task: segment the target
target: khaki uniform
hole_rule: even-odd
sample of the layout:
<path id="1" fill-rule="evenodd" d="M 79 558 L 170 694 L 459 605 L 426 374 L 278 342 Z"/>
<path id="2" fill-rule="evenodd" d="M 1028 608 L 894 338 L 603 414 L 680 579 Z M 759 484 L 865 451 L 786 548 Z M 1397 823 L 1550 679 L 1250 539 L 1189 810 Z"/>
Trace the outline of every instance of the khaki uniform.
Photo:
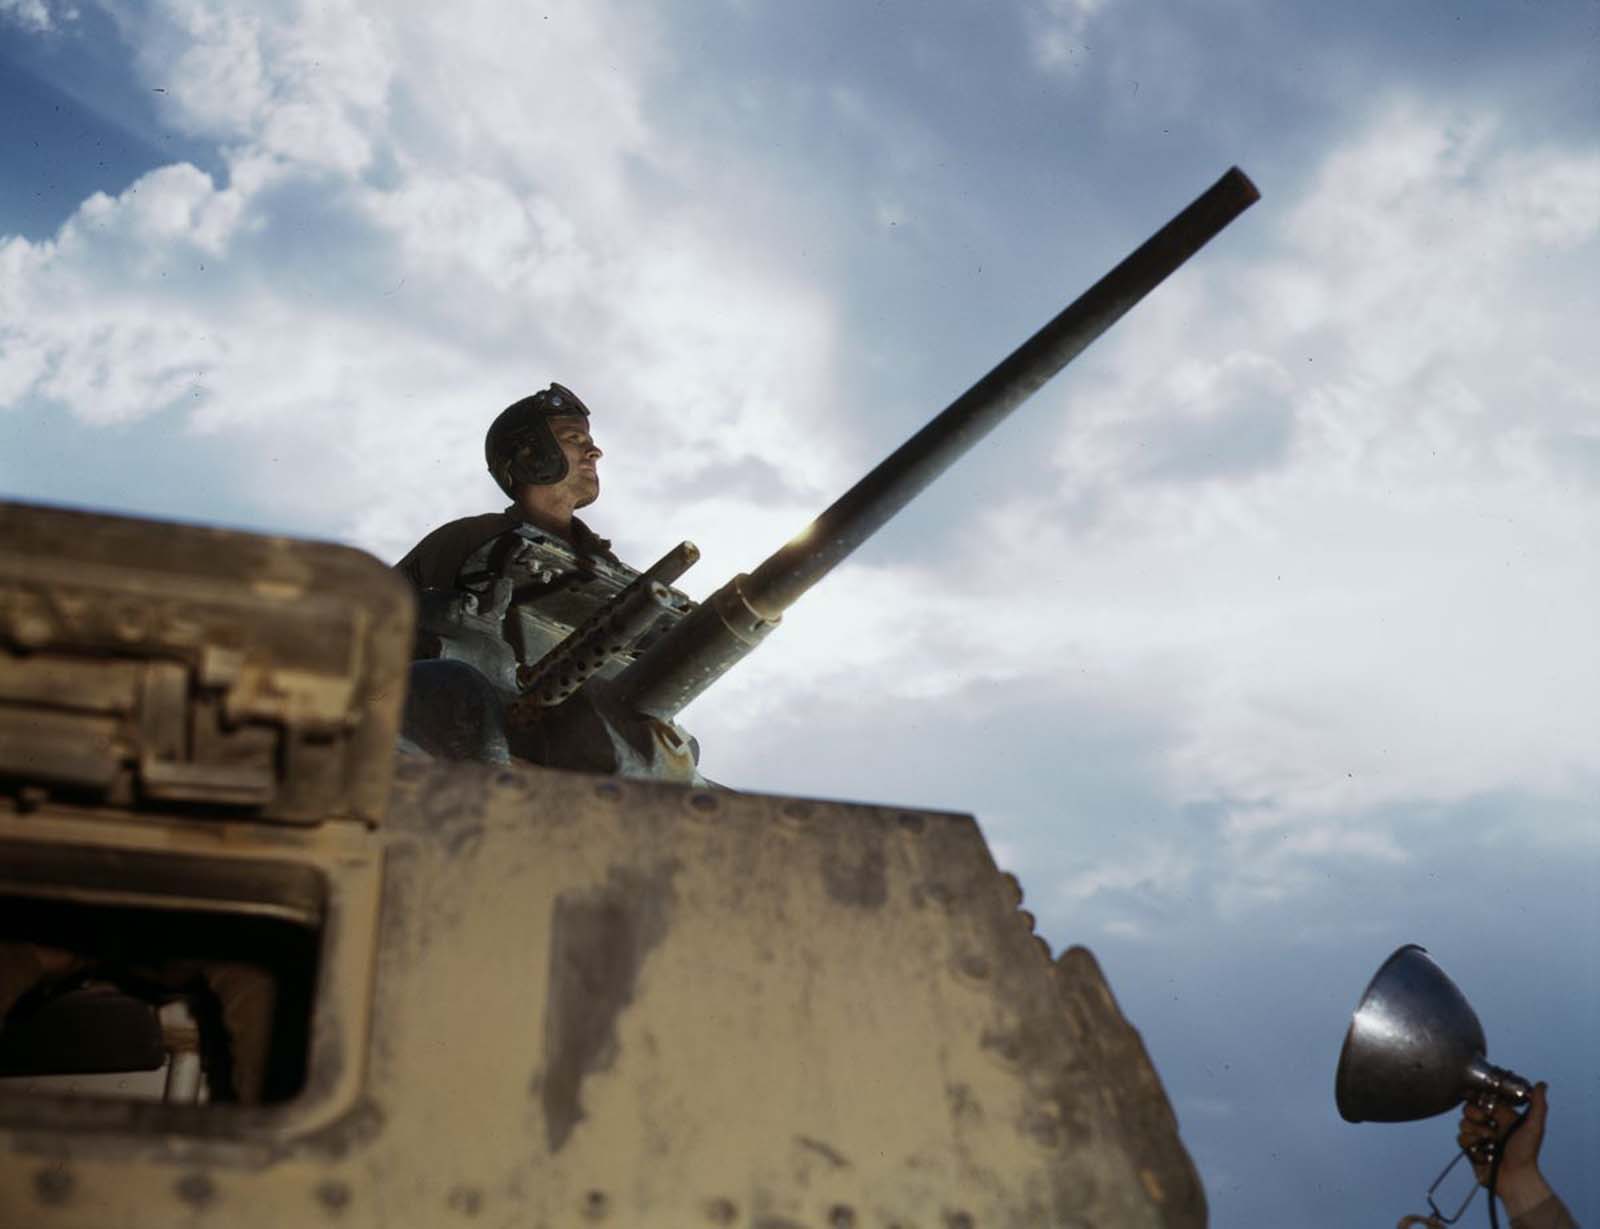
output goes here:
<path id="1" fill-rule="evenodd" d="M 414 546 L 395 566 L 417 590 L 457 588 L 462 567 L 487 544 L 526 523 L 513 504 L 500 513 L 490 513 L 454 520 L 432 531 Z M 573 545 L 580 555 L 598 556 L 613 564 L 620 562 L 610 549 L 609 541 L 598 536 L 577 518 L 573 518 Z"/>

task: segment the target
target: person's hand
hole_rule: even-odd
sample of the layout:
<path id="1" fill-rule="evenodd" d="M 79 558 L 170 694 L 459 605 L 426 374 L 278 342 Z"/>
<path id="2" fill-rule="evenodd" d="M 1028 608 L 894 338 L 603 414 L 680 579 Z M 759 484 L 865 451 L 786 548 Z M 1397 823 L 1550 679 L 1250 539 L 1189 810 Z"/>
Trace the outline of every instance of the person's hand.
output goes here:
<path id="1" fill-rule="evenodd" d="M 1531 1093 L 1526 1122 L 1503 1144 L 1504 1152 L 1496 1184 L 1496 1191 L 1513 1217 L 1530 1209 L 1553 1194 L 1537 1165 L 1548 1113 L 1547 1086 L 1541 1081 Z M 1459 1145 L 1467 1151 L 1479 1183 L 1488 1185 L 1491 1165 L 1481 1160 L 1476 1150 L 1486 1142 L 1503 1140 L 1518 1116 L 1513 1108 L 1499 1104 L 1490 1112 L 1470 1103 L 1464 1109 L 1457 1136 Z"/>

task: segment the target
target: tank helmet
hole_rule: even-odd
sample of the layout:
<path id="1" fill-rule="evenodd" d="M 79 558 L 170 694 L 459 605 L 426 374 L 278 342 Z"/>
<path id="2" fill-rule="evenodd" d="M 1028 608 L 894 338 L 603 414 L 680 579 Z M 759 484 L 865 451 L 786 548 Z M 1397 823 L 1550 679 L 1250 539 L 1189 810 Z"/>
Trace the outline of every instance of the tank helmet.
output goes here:
<path id="1" fill-rule="evenodd" d="M 562 481 L 568 470 L 567 460 L 549 424 L 551 418 L 589 415 L 588 409 L 576 395 L 559 383 L 552 383 L 548 388 L 515 402 L 500 413 L 489 427 L 485 441 L 486 462 L 491 475 L 506 494 L 513 498 L 519 485 L 550 485 Z"/>

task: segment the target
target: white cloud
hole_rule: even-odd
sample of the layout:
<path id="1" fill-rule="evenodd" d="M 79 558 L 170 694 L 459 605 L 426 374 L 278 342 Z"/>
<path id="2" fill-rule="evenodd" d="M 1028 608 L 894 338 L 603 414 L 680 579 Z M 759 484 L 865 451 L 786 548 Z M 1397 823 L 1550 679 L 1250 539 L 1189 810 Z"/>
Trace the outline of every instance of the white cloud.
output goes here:
<path id="1" fill-rule="evenodd" d="M 1456 798 L 1510 785 L 1564 792 L 1600 774 L 1590 732 L 1600 724 L 1600 656 L 1584 628 L 1600 594 L 1591 542 L 1600 526 L 1600 488 L 1575 480 L 1560 461 L 1563 441 L 1591 433 L 1600 359 L 1586 341 L 1596 282 L 1548 276 L 1554 260 L 1576 260 L 1592 274 L 1600 247 L 1600 151 L 1529 147 L 1497 135 L 1494 124 L 1395 104 L 1331 158 L 1285 221 L 1280 259 L 1247 273 L 1240 320 L 1197 278 L 1153 298 L 1136 347 L 1115 344 L 1093 409 L 1079 414 L 1063 440 L 1062 469 L 1091 523 L 1074 531 L 1033 502 L 998 513 L 990 540 L 1020 540 L 1067 565 L 1076 595 L 1059 634 L 1096 637 L 1107 654 L 1179 651 L 1192 669 L 1184 699 L 1190 731 L 1171 762 L 1179 796 L 1247 799 L 1249 820 L 1359 813 L 1399 797 Z M 1269 406 L 1294 420 L 1294 444 L 1257 473 L 1203 454 L 1188 457 L 1193 471 L 1155 482 L 1179 445 L 1207 439 L 1193 428 L 1255 406 Z M 1172 366 L 1149 362 L 1153 352 L 1187 355 Z M 1228 378 L 1237 369 L 1262 373 L 1251 382 Z"/>
<path id="2" fill-rule="evenodd" d="M 1570 461 L 1573 439 L 1592 439 L 1600 358 L 1586 340 L 1600 278 L 1600 153 L 1516 143 L 1489 123 L 1396 104 L 1331 156 L 1300 201 L 1281 207 L 1271 256 L 1257 262 L 1198 261 L 1139 309 L 1138 330 L 1110 338 L 1088 378 L 1076 375 L 1055 489 L 1022 491 L 987 508 L 943 567 L 856 567 L 791 614 L 781 652 L 755 660 L 717 693 L 717 726 L 779 719 L 793 689 L 888 696 L 936 710 L 982 680 L 1030 679 L 1063 695 L 1089 677 L 1108 703 L 1161 708 L 1173 723 L 1157 786 L 1173 808 L 1206 803 L 1218 812 L 1210 855 L 1155 846 L 1093 865 L 1064 882 L 1065 901 L 1128 891 L 1155 902 L 1185 894 L 1202 866 L 1214 900 L 1228 908 L 1285 900 L 1315 885 L 1314 868 L 1329 861 L 1404 862 L 1409 843 L 1395 814 L 1510 791 L 1557 798 L 1591 796 L 1600 778 L 1600 653 L 1589 626 L 1600 599 L 1600 486 Z M 1019 863 L 1044 830 L 1007 843 Z"/>
<path id="3" fill-rule="evenodd" d="M 249 148 L 302 166 L 349 174 L 361 171 L 373 157 L 372 135 L 384 132 L 393 54 L 380 19 L 351 4 L 326 5 L 293 0 L 243 9 L 222 9 L 194 0 L 164 0 L 146 7 L 111 9 L 134 49 L 144 77 L 163 91 L 167 121 L 183 132 Z"/>
<path id="4" fill-rule="evenodd" d="M 1074 72 L 1085 66 L 1088 49 L 1083 41 L 1092 24 L 1106 7 L 1106 0 L 1038 0 L 1025 13 L 1035 61 L 1044 69 L 1060 72 Z"/>
<path id="5" fill-rule="evenodd" d="M 832 314 L 826 296 L 773 261 L 740 251 L 739 222 L 755 201 L 695 191 L 725 173 L 694 148 L 651 140 L 640 91 L 665 54 L 638 13 L 571 1 L 521 12 L 494 5 L 380 12 L 355 4 L 284 4 L 237 11 L 175 0 L 116 14 L 145 82 L 160 87 L 169 124 L 221 144 L 227 170 L 218 183 L 190 165 L 164 166 L 114 194 L 95 194 L 50 241 L 6 240 L 0 307 L 0 404 L 54 403 L 86 422 L 129 422 L 181 407 L 186 428 L 239 441 L 239 487 L 268 503 L 393 557 L 437 521 L 499 503 L 481 464 L 481 430 L 499 406 L 555 377 L 576 386 L 596 410 L 600 437 L 611 443 L 602 530 L 621 523 L 626 548 L 661 549 L 653 529 L 712 492 L 686 494 L 674 478 L 766 460 L 802 489 L 832 485 L 838 454 L 799 425 L 798 407 L 828 403 Z M 754 550 L 742 507 L 708 535 L 708 566 L 733 570 L 716 552 Z"/>
<path id="6" fill-rule="evenodd" d="M 1105 893 L 1124 893 L 1136 895 L 1169 897 L 1188 889 L 1199 867 L 1191 856 L 1162 845 L 1148 845 L 1119 860 L 1099 862 L 1068 877 L 1058 888 L 1059 895 L 1068 902 L 1084 901 Z"/>
<path id="7" fill-rule="evenodd" d="M 0 20 L 10 20 L 31 31 L 40 32 L 58 29 L 60 22 L 77 20 L 77 9 L 72 5 L 52 5 L 43 0 L 0 0 Z"/>

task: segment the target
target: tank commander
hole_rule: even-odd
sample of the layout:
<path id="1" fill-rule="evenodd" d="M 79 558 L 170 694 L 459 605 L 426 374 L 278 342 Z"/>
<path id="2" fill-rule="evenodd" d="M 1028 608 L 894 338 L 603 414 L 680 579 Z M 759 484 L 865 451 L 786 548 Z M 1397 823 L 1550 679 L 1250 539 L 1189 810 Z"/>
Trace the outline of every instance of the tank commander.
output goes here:
<path id="1" fill-rule="evenodd" d="M 669 617 L 693 606 L 673 589 L 661 623 L 609 658 L 576 692 L 540 708 L 529 697 L 540 690 L 546 656 L 574 630 L 594 619 L 640 576 L 574 513 L 599 499 L 601 450 L 591 434 L 589 409 L 571 389 L 556 383 L 511 405 L 495 418 L 485 436 L 485 458 L 489 473 L 511 502 L 504 510 L 456 519 L 428 533 L 395 565 L 419 594 L 419 631 L 403 730 L 402 750 L 445 758 L 504 763 L 515 757 L 553 767 L 700 783 L 697 743 L 677 726 L 607 705 L 606 683 L 663 630 Z M 694 556 L 688 546 L 682 567 L 651 569 L 650 575 L 670 584 Z"/>
<path id="2" fill-rule="evenodd" d="M 429 533 L 395 566 L 419 590 L 456 588 L 464 565 L 490 543 L 502 539 L 522 525 L 532 525 L 569 543 L 582 558 L 600 558 L 618 564 L 609 544 L 573 514 L 598 500 L 600 489 L 597 464 L 603 453 L 591 436 L 588 409 L 577 396 L 558 383 L 505 409 L 490 426 L 484 446 L 490 475 L 513 502 L 502 511 L 453 520 Z"/>

